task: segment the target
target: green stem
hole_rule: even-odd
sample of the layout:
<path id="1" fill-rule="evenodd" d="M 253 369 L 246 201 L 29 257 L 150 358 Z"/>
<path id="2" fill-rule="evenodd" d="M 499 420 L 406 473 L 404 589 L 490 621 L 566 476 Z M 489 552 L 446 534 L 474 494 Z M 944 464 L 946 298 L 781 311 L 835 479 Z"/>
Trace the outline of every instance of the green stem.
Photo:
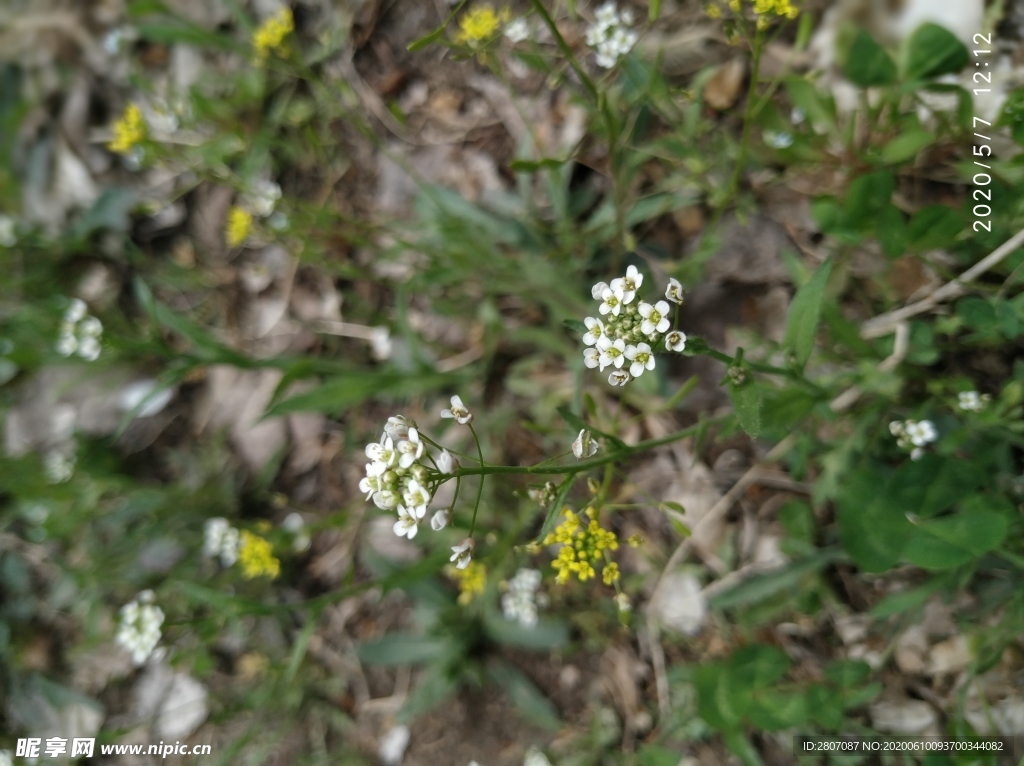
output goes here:
<path id="1" fill-rule="evenodd" d="M 749 138 L 754 108 L 756 104 L 756 91 L 759 74 L 763 40 L 763 30 L 757 28 L 752 46 L 752 55 L 753 61 L 744 114 L 744 123 L 736 165 L 729 185 L 727 194 L 722 204 L 722 208 L 735 196 L 746 157 L 749 144 Z"/>
<path id="2" fill-rule="evenodd" d="M 484 482 L 484 476 L 487 474 L 480 472 L 481 479 L 479 483 L 477 495 L 474 506 L 469 533 L 468 537 L 472 538 L 475 527 L 475 523 L 477 516 L 481 499 Z M 484 470 L 484 464 L 481 445 L 479 439 L 471 422 L 468 425 L 477 448 L 480 465 L 480 471 Z M 459 470 L 458 477 L 472 474 Z"/>
<path id="3" fill-rule="evenodd" d="M 515 474 L 555 475 L 574 474 L 609 464 L 637 453 L 680 440 L 696 433 L 713 423 L 726 422 L 732 415 L 726 415 L 708 419 L 669 436 L 643 441 L 633 446 L 611 452 L 601 457 L 573 464 L 545 467 L 541 464 L 533 466 L 484 466 L 477 468 L 460 469 L 456 476 L 517 475 Z"/>
<path id="4" fill-rule="evenodd" d="M 573 69 L 577 74 L 591 99 L 597 104 L 599 96 L 597 89 L 590 77 L 581 67 L 575 57 L 571 48 L 563 38 L 552 18 L 541 0 L 529 0 L 532 6 L 548 27 L 559 48 Z"/>

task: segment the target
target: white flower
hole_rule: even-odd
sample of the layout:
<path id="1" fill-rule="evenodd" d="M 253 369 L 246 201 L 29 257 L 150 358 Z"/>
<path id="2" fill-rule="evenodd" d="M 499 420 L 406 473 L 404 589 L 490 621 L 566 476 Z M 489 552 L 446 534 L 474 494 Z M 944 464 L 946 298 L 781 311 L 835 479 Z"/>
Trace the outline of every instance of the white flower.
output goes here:
<path id="1" fill-rule="evenodd" d="M 900 421 L 892 421 L 889 425 L 890 433 L 894 436 L 900 436 L 904 435 L 905 431 L 903 423 Z"/>
<path id="2" fill-rule="evenodd" d="M 408 434 L 408 438 L 399 442 L 396 450 L 400 456 L 399 459 L 399 467 L 404 468 L 410 468 L 423 454 L 425 446 L 423 442 L 419 439 L 417 428 L 410 428 Z"/>
<path id="3" fill-rule="evenodd" d="M 381 738 L 378 748 L 378 756 L 385 766 L 397 766 L 401 763 L 410 739 L 410 728 L 405 725 L 397 725 L 392 728 Z"/>
<path id="4" fill-rule="evenodd" d="M 373 493 L 373 501 L 376 506 L 383 510 L 394 510 L 401 499 L 396 491 L 385 489 Z"/>
<path id="5" fill-rule="evenodd" d="M 465 425 L 472 421 L 473 416 L 465 406 L 459 396 L 456 395 L 451 397 L 451 408 L 443 410 L 439 415 L 443 418 L 452 418 L 456 419 L 458 423 Z"/>
<path id="6" fill-rule="evenodd" d="M 430 493 L 415 479 L 411 479 L 403 496 L 404 503 L 410 508 L 418 519 L 422 519 L 425 515 L 430 499 Z"/>
<path id="7" fill-rule="evenodd" d="M 985 405 L 990 399 L 989 395 L 981 395 L 976 391 L 968 391 L 958 393 L 958 405 L 961 410 L 966 411 L 978 412 L 984 409 Z"/>
<path id="8" fill-rule="evenodd" d="M 244 198 L 246 206 L 253 214 L 259 217 L 266 217 L 272 214 L 276 205 L 282 194 L 280 186 L 271 180 L 259 179 L 254 182 L 251 188 Z"/>
<path id="9" fill-rule="evenodd" d="M 577 459 L 593 456 L 598 451 L 598 446 L 589 431 L 584 429 L 579 432 L 579 434 L 572 444 L 572 449 L 573 453 Z"/>
<path id="10" fill-rule="evenodd" d="M 588 348 L 584 350 L 584 363 L 587 368 L 595 368 L 599 366 L 600 362 L 600 351 L 595 348 Z"/>
<path id="11" fill-rule="evenodd" d="M 597 346 L 601 353 L 599 360 L 601 371 L 606 367 L 613 364 L 617 369 L 622 367 L 625 360 L 624 354 L 625 350 L 625 344 L 624 340 L 620 338 L 613 341 L 606 337 L 602 337 L 598 343 Z"/>
<path id="12" fill-rule="evenodd" d="M 78 342 L 73 334 L 63 333 L 62 334 L 57 343 L 56 348 L 57 352 L 66 357 L 72 355 L 78 348 Z"/>
<path id="13" fill-rule="evenodd" d="M 73 454 L 67 455 L 60 451 L 56 450 L 52 450 L 45 455 L 44 462 L 44 473 L 49 484 L 58 484 L 66 482 L 73 476 L 76 460 Z"/>
<path id="14" fill-rule="evenodd" d="M 13 761 L 12 760 L 13 757 L 11 751 L 7 750 L 0 750 L 0 766 L 12 766 Z"/>
<path id="15" fill-rule="evenodd" d="M 791 121 L 796 125 L 802 124 L 806 120 L 806 115 L 804 111 L 798 107 L 794 107 L 791 111 Z"/>
<path id="16" fill-rule="evenodd" d="M 237 561 L 240 547 L 240 532 L 231 526 L 225 518 L 217 517 L 207 520 L 204 529 L 204 555 L 211 558 L 219 556 L 221 562 L 224 567 L 230 567 Z"/>
<path id="17" fill-rule="evenodd" d="M 905 428 L 906 435 L 914 446 L 918 447 L 922 447 L 929 443 L 937 440 L 938 436 L 933 424 L 927 420 L 917 422 L 913 421 L 907 421 Z"/>
<path id="18" fill-rule="evenodd" d="M 471 562 L 475 544 L 472 538 L 466 538 L 458 545 L 451 547 L 453 553 L 449 560 L 455 563 L 457 569 L 463 570 L 467 568 Z"/>
<path id="19" fill-rule="evenodd" d="M 614 386 L 624 386 L 631 380 L 631 376 L 627 372 L 620 370 L 615 370 L 609 376 L 609 383 Z"/>
<path id="20" fill-rule="evenodd" d="M 445 474 L 453 474 L 459 467 L 459 463 L 445 448 L 437 458 L 437 467 L 440 473 Z"/>
<path id="21" fill-rule="evenodd" d="M 670 309 L 669 304 L 664 301 L 659 301 L 653 305 L 641 302 L 638 307 L 638 312 L 643 319 L 641 326 L 641 332 L 645 335 L 649 336 L 655 333 L 664 333 L 669 329 L 670 325 L 667 315 Z"/>
<path id="22" fill-rule="evenodd" d="M 524 758 L 523 766 L 551 766 L 551 763 L 544 753 L 535 747 L 531 747 Z"/>
<path id="23" fill-rule="evenodd" d="M 632 607 L 630 600 L 627 594 L 623 593 L 619 593 L 615 598 L 620 612 L 630 612 Z"/>
<path id="24" fill-rule="evenodd" d="M 450 523 L 451 513 L 449 509 L 440 509 L 432 517 L 430 522 L 431 528 L 435 531 L 439 531 L 444 528 Z"/>
<path id="25" fill-rule="evenodd" d="M 521 17 L 514 20 L 505 27 L 504 32 L 504 36 L 513 43 L 518 43 L 527 39 L 530 35 L 530 29 L 529 24 L 526 18 Z"/>
<path id="26" fill-rule="evenodd" d="M 680 282 L 674 278 L 670 278 L 666 289 L 665 296 L 668 300 L 681 305 L 684 301 L 684 291 Z"/>
<path id="27" fill-rule="evenodd" d="M 916 447 L 912 449 L 910 454 L 911 460 L 916 461 L 920 459 L 924 455 L 924 451 L 921 447 Z"/>
<path id="28" fill-rule="evenodd" d="M 375 462 L 366 465 L 366 476 L 358 484 L 360 491 L 367 493 L 365 499 L 369 500 L 373 493 L 381 490 L 380 476 L 387 467 L 383 463 Z"/>
<path id="29" fill-rule="evenodd" d="M 64 316 L 64 321 L 73 325 L 80 321 L 86 316 L 87 308 L 85 302 L 77 298 L 72 298 Z"/>
<path id="30" fill-rule="evenodd" d="M 641 285 L 643 280 L 643 276 L 634 265 L 627 266 L 627 276 L 623 278 L 618 278 L 613 280 L 610 287 L 614 291 L 620 291 L 622 294 L 622 302 L 625 304 L 631 303 L 635 295 L 636 291 Z"/>
<path id="31" fill-rule="evenodd" d="M 100 356 L 101 346 L 95 337 L 87 336 L 80 341 L 78 348 L 78 355 L 87 361 L 94 361 Z"/>
<path id="32" fill-rule="evenodd" d="M 605 290 L 609 289 L 609 285 L 602 281 L 595 284 L 592 288 L 592 296 L 594 300 L 601 300 L 603 294 Z"/>
<path id="33" fill-rule="evenodd" d="M 383 326 L 372 327 L 370 338 L 371 353 L 376 360 L 381 361 L 389 359 L 392 353 L 393 347 L 389 329 Z"/>
<path id="34" fill-rule="evenodd" d="M 601 296 L 602 303 L 599 308 L 599 312 L 603 315 L 611 314 L 617 317 L 621 311 L 623 296 L 622 292 L 609 287 L 603 290 Z"/>
<path id="35" fill-rule="evenodd" d="M 164 620 L 164 614 L 160 608 L 152 604 L 153 598 L 152 591 L 143 591 L 136 599 L 122 607 L 120 614 L 120 624 L 115 639 L 116 643 L 130 651 L 135 666 L 141 666 L 149 658 L 161 637 L 160 628 Z"/>
<path id="36" fill-rule="evenodd" d="M 665 344 L 667 349 L 674 351 L 681 352 L 685 349 L 686 335 L 679 331 L 672 331 L 665 336 Z"/>
<path id="37" fill-rule="evenodd" d="M 388 436 L 384 436 L 380 443 L 370 443 L 365 449 L 366 456 L 376 463 L 380 463 L 386 466 L 394 466 L 397 461 L 398 457 L 392 437 Z"/>
<path id="38" fill-rule="evenodd" d="M 591 317 L 586 317 L 583 322 L 589 331 L 583 335 L 582 339 L 586 346 L 594 346 L 604 334 L 604 326 L 600 319 Z"/>
<path id="39" fill-rule="evenodd" d="M 516 574 L 507 584 L 507 591 L 502 598 L 502 610 L 506 619 L 518 622 L 525 627 L 532 628 L 537 624 L 537 606 L 535 593 L 541 582 L 541 571 L 534 569 L 523 569 L 518 570 Z"/>
<path id="40" fill-rule="evenodd" d="M 399 518 L 395 523 L 393 528 L 396 535 L 408 537 L 410 540 L 414 538 L 418 530 L 418 518 L 414 513 L 410 513 L 403 505 L 399 504 L 397 507 Z"/>
<path id="41" fill-rule="evenodd" d="M 631 345 L 626 348 L 624 354 L 631 362 L 629 373 L 635 378 L 640 376 L 646 370 L 653 370 L 655 366 L 655 359 L 651 347 L 646 343 L 641 342 L 635 346 Z"/>
<path id="42" fill-rule="evenodd" d="M 767 130 L 762 134 L 765 144 L 774 149 L 784 149 L 790 147 L 793 143 L 793 136 L 786 132 L 771 130 Z"/>
<path id="43" fill-rule="evenodd" d="M 79 332 L 86 336 L 97 337 L 102 334 L 102 323 L 95 317 L 90 316 L 82 319 L 79 325 Z"/>
<path id="44" fill-rule="evenodd" d="M 416 423 L 400 415 L 389 417 L 384 429 L 384 433 L 382 440 L 386 437 L 390 437 L 395 441 L 408 438 L 409 428 L 415 427 Z"/>

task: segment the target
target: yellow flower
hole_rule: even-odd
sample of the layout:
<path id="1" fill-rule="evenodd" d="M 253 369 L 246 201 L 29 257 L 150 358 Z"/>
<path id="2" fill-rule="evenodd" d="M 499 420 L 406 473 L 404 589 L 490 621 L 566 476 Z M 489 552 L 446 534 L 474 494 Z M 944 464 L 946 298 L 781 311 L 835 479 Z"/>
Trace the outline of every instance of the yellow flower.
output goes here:
<path id="1" fill-rule="evenodd" d="M 456 42 L 473 45 L 494 35 L 502 23 L 507 23 L 511 17 L 510 11 L 506 8 L 499 15 L 488 3 L 474 8 L 462 16 L 459 22 L 460 31 L 455 37 Z"/>
<path id="2" fill-rule="evenodd" d="M 617 563 L 613 562 L 609 562 L 605 566 L 602 573 L 604 585 L 611 585 L 619 580 L 620 574 Z"/>
<path id="3" fill-rule="evenodd" d="M 706 15 L 711 19 L 719 19 L 722 14 L 720 7 L 712 3 L 705 6 L 704 10 Z"/>
<path id="4" fill-rule="evenodd" d="M 759 15 L 765 15 L 770 13 L 774 13 L 779 16 L 784 16 L 791 19 L 795 18 L 800 11 L 792 4 L 791 0 L 754 0 L 754 12 Z"/>
<path id="5" fill-rule="evenodd" d="M 144 140 L 146 133 L 146 128 L 140 108 L 135 103 L 129 103 L 122 118 L 116 122 L 113 129 L 116 137 L 107 145 L 111 151 L 121 154 L 126 154 L 137 144 Z"/>
<path id="6" fill-rule="evenodd" d="M 484 591 L 486 583 L 486 570 L 485 566 L 473 560 L 468 566 L 461 570 L 453 567 L 449 567 L 449 574 L 458 581 L 459 590 L 458 603 L 464 606 L 470 603 L 476 595 Z"/>
<path id="7" fill-rule="evenodd" d="M 272 580 L 280 575 L 280 561 L 272 555 L 272 544 L 265 539 L 247 531 L 242 531 L 239 555 L 239 560 L 246 578 L 251 579 L 264 575 L 269 576 Z"/>
<path id="8" fill-rule="evenodd" d="M 284 43 L 284 39 L 294 30 L 294 25 L 291 10 L 285 6 L 277 14 L 264 21 L 253 33 L 252 44 L 255 51 L 255 59 L 257 64 L 262 63 L 272 50 L 283 56 L 287 51 L 287 47 Z"/>
<path id="9" fill-rule="evenodd" d="M 729 0 L 729 6 L 731 10 L 735 13 L 739 13 L 741 9 L 741 0 Z"/>
<path id="10" fill-rule="evenodd" d="M 226 236 L 227 242 L 230 247 L 234 247 L 242 243 L 248 235 L 252 227 L 252 215 L 245 210 L 237 206 L 233 206 L 229 211 L 226 230 Z"/>
<path id="11" fill-rule="evenodd" d="M 596 571 L 592 562 L 598 562 L 605 558 L 605 551 L 618 550 L 618 539 L 614 532 L 602 528 L 597 520 L 597 514 L 595 508 L 589 507 L 584 511 L 589 520 L 585 527 L 573 511 L 566 507 L 563 511 L 565 518 L 543 541 L 544 545 L 562 544 L 562 548 L 551 566 L 557 571 L 556 583 L 565 584 L 574 573 L 582 583 L 596 576 Z M 604 568 L 605 583 L 610 584 L 618 579 L 618 567 L 610 562 Z"/>

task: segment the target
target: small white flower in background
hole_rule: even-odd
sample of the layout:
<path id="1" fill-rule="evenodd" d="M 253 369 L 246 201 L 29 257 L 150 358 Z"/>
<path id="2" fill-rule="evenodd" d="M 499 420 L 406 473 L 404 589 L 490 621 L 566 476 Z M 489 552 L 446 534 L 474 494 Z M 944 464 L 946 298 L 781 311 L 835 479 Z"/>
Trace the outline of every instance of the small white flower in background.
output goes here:
<path id="1" fill-rule="evenodd" d="M 638 313 L 643 319 L 641 326 L 641 332 L 645 335 L 650 336 L 657 333 L 665 333 L 669 328 L 671 324 L 667 317 L 670 307 L 668 303 L 664 301 L 659 301 L 653 305 L 641 302 L 638 307 Z"/>
<path id="2" fill-rule="evenodd" d="M 15 231 L 15 221 L 12 217 L 5 215 L 0 215 L 0 246 L 7 247 L 13 247 L 16 243 L 17 239 Z"/>
<path id="3" fill-rule="evenodd" d="M 394 523 L 394 531 L 397 536 L 404 536 L 413 539 L 418 531 L 418 519 L 415 513 L 411 513 L 400 503 L 397 507 L 399 519 Z"/>
<path id="4" fill-rule="evenodd" d="M 803 123 L 806 119 L 806 115 L 804 111 L 798 107 L 794 107 L 791 111 L 791 120 L 794 125 L 798 125 Z"/>
<path id="5" fill-rule="evenodd" d="M 615 598 L 618 608 L 620 612 L 627 612 L 631 611 L 632 606 L 628 595 L 624 593 L 619 593 Z"/>
<path id="6" fill-rule="evenodd" d="M 75 298 L 70 303 L 64 315 L 60 330 L 60 334 L 55 349 L 63 356 L 70 356 L 76 353 L 82 358 L 88 361 L 94 361 L 99 357 L 101 350 L 99 339 L 102 333 L 102 323 L 98 319 L 87 314 L 87 306 L 81 299 Z"/>
<path id="7" fill-rule="evenodd" d="M 674 351 L 681 352 L 685 349 L 686 335 L 679 331 L 674 331 L 667 334 L 665 338 L 665 344 L 667 349 Z"/>
<path id="8" fill-rule="evenodd" d="M 441 452 L 436 461 L 438 470 L 443 474 L 453 474 L 459 467 L 459 463 L 446 449 Z"/>
<path id="9" fill-rule="evenodd" d="M 772 130 L 765 130 L 763 136 L 764 142 L 770 147 L 776 149 L 784 149 L 790 147 L 793 143 L 793 136 L 788 133 Z"/>
<path id="10" fill-rule="evenodd" d="M 452 418 L 456 419 L 458 423 L 465 425 L 472 421 L 473 416 L 465 406 L 459 396 L 456 395 L 451 397 L 451 408 L 443 410 L 439 415 L 443 418 Z"/>
<path id="11" fill-rule="evenodd" d="M 402 760 L 410 739 L 410 730 L 408 726 L 399 725 L 392 728 L 381 738 L 378 748 L 378 756 L 385 766 L 398 766 Z"/>
<path id="12" fill-rule="evenodd" d="M 440 509 L 432 517 L 430 522 L 431 528 L 435 531 L 439 531 L 444 528 L 450 523 L 451 517 L 451 512 L 447 509 Z"/>
<path id="13" fill-rule="evenodd" d="M 620 57 L 629 52 L 638 40 L 637 32 L 629 28 L 633 21 L 632 12 L 628 9 L 620 13 L 614 2 L 607 2 L 595 11 L 595 22 L 586 30 L 586 44 L 595 49 L 597 64 L 604 68 L 613 68 Z"/>
<path id="14" fill-rule="evenodd" d="M 674 278 L 670 278 L 666 289 L 665 296 L 668 300 L 680 305 L 684 304 L 684 291 L 681 283 Z"/>
<path id="15" fill-rule="evenodd" d="M 592 288 L 592 296 L 594 300 L 602 300 L 602 296 L 605 290 L 609 289 L 609 285 L 604 282 L 597 282 Z"/>
<path id="16" fill-rule="evenodd" d="M 51 450 L 44 456 L 44 473 L 49 484 L 59 484 L 68 481 L 73 475 L 76 462 L 74 454 L 67 454 L 58 450 Z"/>
<path id="17" fill-rule="evenodd" d="M 527 39 L 530 35 L 530 25 L 525 17 L 520 17 L 507 24 L 504 30 L 504 36 L 513 43 L 518 43 Z"/>
<path id="18" fill-rule="evenodd" d="M 527 490 L 527 494 L 530 499 L 542 506 L 547 506 L 554 502 L 557 495 L 557 488 L 554 482 L 548 481 L 541 487 L 531 487 Z"/>
<path id="19" fill-rule="evenodd" d="M 544 753 L 535 747 L 531 747 L 527 752 L 524 759 L 523 766 L 551 766 L 551 763 Z"/>
<path id="20" fill-rule="evenodd" d="M 302 516 L 296 512 L 291 512 L 286 517 L 282 523 L 282 528 L 293 535 L 292 546 L 294 552 L 300 553 L 308 548 L 311 542 L 309 534 L 305 530 L 305 522 Z"/>
<path id="21" fill-rule="evenodd" d="M 153 604 L 153 594 L 150 589 L 139 594 L 136 599 L 123 606 L 120 612 L 120 625 L 114 641 L 129 651 L 136 666 L 143 665 L 152 653 L 161 637 L 161 626 L 164 620 L 164 614 L 161 609 Z"/>
<path id="22" fill-rule="evenodd" d="M 958 405 L 961 410 L 966 411 L 978 412 L 984 409 L 991 397 L 987 394 L 982 395 L 975 391 L 968 391 L 958 393 Z"/>
<path id="23" fill-rule="evenodd" d="M 506 619 L 518 622 L 525 627 L 531 628 L 537 624 L 537 606 L 536 592 L 541 583 L 541 571 L 534 569 L 520 568 L 507 585 L 507 590 L 502 599 L 502 610 Z"/>
<path id="24" fill-rule="evenodd" d="M 927 420 L 918 421 L 909 420 L 905 421 L 894 421 L 889 424 L 890 433 L 897 438 L 897 445 L 903 449 L 911 448 L 910 454 L 911 460 L 918 460 L 924 453 L 924 447 L 938 439 L 938 434 L 933 424 Z"/>
<path id="25" fill-rule="evenodd" d="M 457 569 L 463 570 L 467 568 L 472 560 L 475 544 L 472 538 L 466 538 L 459 544 L 451 548 L 453 553 L 449 560 L 455 564 Z"/>
<path id="26" fill-rule="evenodd" d="M 230 525 L 228 521 L 221 517 L 216 517 L 207 520 L 204 527 L 204 555 L 210 558 L 219 557 L 223 567 L 230 567 L 237 561 L 239 553 L 240 537 L 239 531 Z"/>
<path id="27" fill-rule="evenodd" d="M 265 179 L 255 180 L 248 192 L 243 195 L 243 201 L 246 208 L 255 215 L 262 218 L 271 215 L 282 194 L 280 186 L 275 182 Z"/>
<path id="28" fill-rule="evenodd" d="M 598 450 L 598 446 L 589 431 L 584 429 L 579 432 L 579 434 L 572 444 L 572 449 L 574 456 L 578 459 L 595 455 Z"/>
<path id="29" fill-rule="evenodd" d="M 635 346 L 631 345 L 627 346 L 625 353 L 626 358 L 631 362 L 629 370 L 631 375 L 635 378 L 640 376 L 646 370 L 653 370 L 655 366 L 655 360 L 651 347 L 646 343 L 641 342 Z"/>
<path id="30" fill-rule="evenodd" d="M 387 327 L 380 326 L 372 328 L 370 339 L 371 353 L 376 360 L 383 361 L 390 358 L 393 350 L 393 343 L 391 339 L 390 332 Z"/>
<path id="31" fill-rule="evenodd" d="M 609 376 L 609 383 L 614 386 L 624 386 L 632 379 L 628 372 L 620 370 L 615 370 Z"/>

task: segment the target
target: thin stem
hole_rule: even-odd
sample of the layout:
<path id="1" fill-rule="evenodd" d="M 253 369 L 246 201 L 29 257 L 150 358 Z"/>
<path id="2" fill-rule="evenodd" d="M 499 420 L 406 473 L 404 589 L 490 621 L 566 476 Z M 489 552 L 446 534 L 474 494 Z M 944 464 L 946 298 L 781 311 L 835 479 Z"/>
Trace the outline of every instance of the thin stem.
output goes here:
<path id="1" fill-rule="evenodd" d="M 481 478 L 478 487 L 477 497 L 475 501 L 469 534 L 468 536 L 472 538 L 481 499 L 484 482 L 484 476 L 487 474 L 480 472 Z M 480 466 L 480 470 L 484 471 L 484 464 L 481 445 L 477 434 L 471 422 L 468 425 L 477 448 Z M 460 471 L 458 476 L 469 475 L 468 473 Z"/>
<path id="2" fill-rule="evenodd" d="M 591 79 L 578 63 L 571 48 L 563 38 L 552 18 L 541 0 L 530 0 L 530 3 L 550 30 L 557 45 L 573 69 L 577 74 L 591 99 L 597 104 L 599 98 L 597 89 Z"/>
<path id="3" fill-rule="evenodd" d="M 647 450 L 683 439 L 714 423 L 725 422 L 732 415 L 724 415 L 705 420 L 669 436 L 643 441 L 633 446 L 611 452 L 601 457 L 569 465 L 545 467 L 541 464 L 533 466 L 483 466 L 479 468 L 460 469 L 456 476 L 472 476 L 529 474 L 540 475 L 573 474 L 599 467 Z"/>
<path id="4" fill-rule="evenodd" d="M 750 130 L 755 102 L 763 39 L 763 30 L 756 29 L 752 47 L 752 56 L 753 60 L 750 83 L 749 83 L 744 115 L 744 124 L 741 136 L 739 153 L 733 175 L 730 182 L 727 195 L 723 202 L 722 207 L 735 196 L 749 145 Z"/>

